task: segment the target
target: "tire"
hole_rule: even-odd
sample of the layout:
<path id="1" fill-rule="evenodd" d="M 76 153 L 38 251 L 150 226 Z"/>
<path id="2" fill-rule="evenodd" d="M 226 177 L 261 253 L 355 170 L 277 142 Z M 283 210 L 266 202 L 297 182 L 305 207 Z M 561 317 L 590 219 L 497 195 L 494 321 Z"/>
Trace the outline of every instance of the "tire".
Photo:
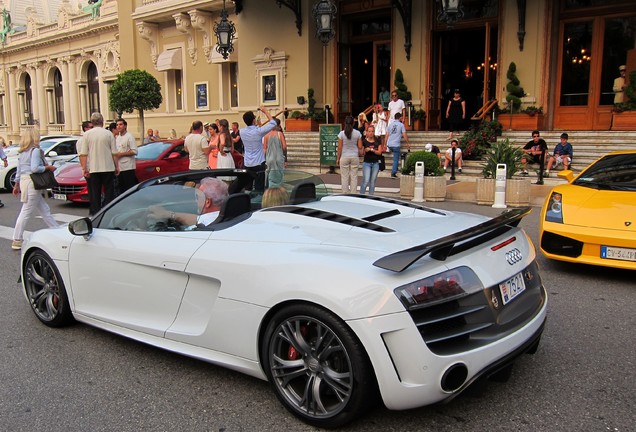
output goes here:
<path id="1" fill-rule="evenodd" d="M 15 176 L 16 178 L 17 168 L 16 170 L 15 168 L 11 170 L 6 174 L 4 183 L 4 188 L 8 191 L 12 191 L 16 181 Z"/>
<path id="2" fill-rule="evenodd" d="M 261 357 L 264 370 L 278 398 L 289 411 L 307 423 L 318 427 L 333 428 L 349 423 L 361 415 L 378 401 L 377 383 L 368 357 L 360 342 L 344 322 L 331 313 L 313 305 L 296 305 L 283 308 L 274 315 L 267 327 L 261 350 Z"/>
<path id="3" fill-rule="evenodd" d="M 41 322 L 50 327 L 61 327 L 72 323 L 73 319 L 68 299 L 62 279 L 55 265 L 50 257 L 45 253 L 41 251 L 35 251 L 26 260 L 24 268 L 24 288 L 31 307 L 36 316 Z"/>

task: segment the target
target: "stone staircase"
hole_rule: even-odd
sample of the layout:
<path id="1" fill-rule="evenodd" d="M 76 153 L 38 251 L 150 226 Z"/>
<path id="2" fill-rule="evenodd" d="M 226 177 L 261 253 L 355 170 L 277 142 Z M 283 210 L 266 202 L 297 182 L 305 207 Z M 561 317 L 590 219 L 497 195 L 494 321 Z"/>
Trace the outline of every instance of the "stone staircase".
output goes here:
<path id="1" fill-rule="evenodd" d="M 574 131 L 569 133 L 569 142 L 573 145 L 574 153 L 572 169 L 575 174 L 597 159 L 610 151 L 626 149 L 636 149 L 636 131 Z M 287 132 L 285 136 L 288 144 L 288 168 L 316 173 L 328 171 L 329 166 L 320 166 L 319 132 Z M 427 142 L 437 145 L 443 153 L 450 145 L 447 139 L 449 133 L 445 131 L 431 131 L 421 132 L 407 131 L 411 145 L 411 151 L 423 150 Z M 481 176 L 482 166 L 481 161 L 464 161 L 462 174 L 456 173 L 456 179 L 472 181 L 476 178 Z M 501 138 L 508 138 L 517 145 L 521 147 L 531 140 L 531 131 L 504 131 Z M 563 131 L 542 131 L 541 135 L 548 145 L 549 152 L 552 152 Z M 557 184 L 564 181 L 553 175 L 545 179 L 547 184 Z M 536 176 L 533 170 L 529 169 L 531 178 Z M 383 171 L 380 176 L 389 176 L 388 171 Z M 451 174 L 446 173 L 447 179 Z"/>

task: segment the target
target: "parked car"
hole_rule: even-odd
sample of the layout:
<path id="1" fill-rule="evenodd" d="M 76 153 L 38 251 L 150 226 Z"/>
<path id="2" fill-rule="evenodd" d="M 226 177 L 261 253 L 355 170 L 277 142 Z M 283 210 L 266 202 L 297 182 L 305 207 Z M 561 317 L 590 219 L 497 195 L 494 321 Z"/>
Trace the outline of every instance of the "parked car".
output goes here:
<path id="1" fill-rule="evenodd" d="M 162 175 L 135 186 L 90 218 L 79 219 L 62 228 L 37 230 L 22 246 L 21 274 L 25 296 L 37 318 L 46 325 L 58 328 L 75 320 L 149 344 L 230 368 L 270 382 L 276 396 L 290 412 L 316 427 L 339 427 L 362 415 L 381 399 L 389 409 L 403 410 L 449 400 L 480 379 L 494 375 L 505 378 L 515 357 L 536 351 L 546 318 L 547 294 L 541 280 L 533 245 L 518 223 L 531 209 L 513 209 L 493 219 L 478 215 L 438 210 L 381 196 L 327 195 L 318 200 L 323 184 L 314 176 L 285 176 L 285 186 L 291 190 L 290 204 L 260 209 L 253 193 L 238 192 L 229 196 L 215 221 L 206 226 L 182 227 L 172 215 L 185 212 L 197 214 L 197 182 L 210 175 L 229 180 L 231 191 L 253 172 L 225 169 Z M 148 211 L 160 205 L 163 212 Z M 521 382 L 514 391 L 523 392 Z"/>
<path id="2" fill-rule="evenodd" d="M 40 148 L 44 151 L 44 155 L 49 164 L 58 165 L 73 158 L 77 153 L 76 144 L 81 136 L 66 136 L 62 137 L 46 137 L 40 141 Z M 18 158 L 17 148 L 8 155 L 8 166 L 0 169 L 0 184 L 7 190 L 12 190 L 15 183 L 15 177 L 17 170 Z"/>
<path id="3" fill-rule="evenodd" d="M 541 250 L 548 258 L 556 260 L 636 270 L 636 150 L 612 152 L 602 157 L 583 170 L 575 178 L 571 170 L 559 172 L 559 177 L 565 178 L 569 183 L 555 187 L 547 197 L 543 207 L 540 228 Z"/>
<path id="4" fill-rule="evenodd" d="M 188 170 L 189 162 L 188 155 L 185 151 L 182 139 L 153 142 L 139 147 L 136 159 L 136 174 L 140 182 L 158 176 Z M 83 172 L 79 163 L 79 158 L 75 158 L 68 163 L 56 170 L 56 179 L 59 185 L 52 189 L 53 197 L 60 200 L 66 200 L 74 202 L 88 202 L 88 192 L 86 180 L 83 176 Z"/>

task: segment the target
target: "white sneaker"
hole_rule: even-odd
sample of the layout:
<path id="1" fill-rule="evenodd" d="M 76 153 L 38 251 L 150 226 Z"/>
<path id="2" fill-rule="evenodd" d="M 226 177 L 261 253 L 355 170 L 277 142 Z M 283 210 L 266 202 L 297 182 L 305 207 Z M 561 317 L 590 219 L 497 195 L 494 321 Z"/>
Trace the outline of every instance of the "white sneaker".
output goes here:
<path id="1" fill-rule="evenodd" d="M 11 247 L 14 250 L 21 250 L 22 244 L 22 240 L 13 240 Z"/>

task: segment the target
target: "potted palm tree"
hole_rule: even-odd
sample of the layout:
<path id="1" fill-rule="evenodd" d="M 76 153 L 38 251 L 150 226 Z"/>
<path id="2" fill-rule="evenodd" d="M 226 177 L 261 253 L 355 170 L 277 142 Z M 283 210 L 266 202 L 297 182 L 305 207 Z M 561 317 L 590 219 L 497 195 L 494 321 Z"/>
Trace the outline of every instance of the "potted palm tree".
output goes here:
<path id="1" fill-rule="evenodd" d="M 415 178 L 415 168 L 416 162 L 424 162 L 424 198 L 428 201 L 444 201 L 446 196 L 446 179 L 444 176 L 444 170 L 441 168 L 439 159 L 437 155 L 433 153 L 424 151 L 418 151 L 409 154 L 401 171 L 402 174 L 400 184 L 400 196 L 404 198 L 413 198 L 414 194 Z"/>
<path id="2" fill-rule="evenodd" d="M 507 138 L 494 143 L 488 150 L 483 158 L 482 171 L 483 178 L 478 178 L 476 182 L 477 190 L 477 204 L 482 205 L 490 205 L 494 203 L 495 187 L 497 166 L 501 164 L 506 164 L 506 203 L 512 207 L 529 205 L 530 199 L 530 180 L 526 178 L 516 178 L 512 177 L 521 170 L 521 159 L 523 155 L 523 151 Z"/>

